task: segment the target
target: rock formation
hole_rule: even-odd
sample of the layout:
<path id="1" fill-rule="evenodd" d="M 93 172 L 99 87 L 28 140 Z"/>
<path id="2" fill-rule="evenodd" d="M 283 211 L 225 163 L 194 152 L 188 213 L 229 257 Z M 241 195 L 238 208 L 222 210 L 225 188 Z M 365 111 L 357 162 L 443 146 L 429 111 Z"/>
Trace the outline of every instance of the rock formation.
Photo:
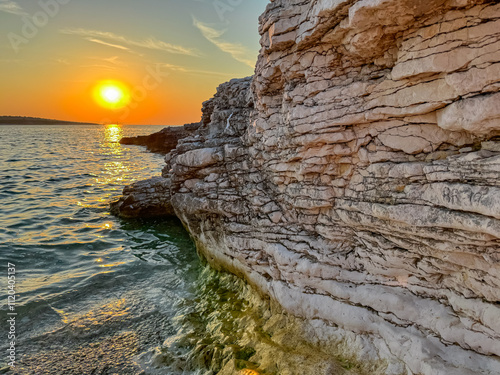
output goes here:
<path id="1" fill-rule="evenodd" d="M 170 187 L 170 180 L 162 177 L 154 177 L 144 181 L 139 181 L 127 187 L 123 190 L 123 195 L 118 201 L 111 203 L 111 213 L 121 217 L 129 219 L 138 218 L 149 218 L 175 216 L 175 213 L 171 204 Z"/>
<path id="2" fill-rule="evenodd" d="M 202 125 L 195 135 L 181 140 L 177 148 L 167 155 L 164 175 L 170 183 L 168 201 L 193 236 L 201 253 L 214 265 L 240 275 L 295 316 L 336 328 L 335 335 L 348 341 L 359 358 L 387 360 L 386 374 L 500 374 L 500 4 L 496 1 L 456 0 L 273 0 L 260 20 L 261 50 L 254 77 L 222 84 L 216 96 L 204 105 Z"/>
<path id="3" fill-rule="evenodd" d="M 120 143 L 124 145 L 135 145 L 146 146 L 149 151 L 159 153 L 166 154 L 176 148 L 178 141 L 183 138 L 187 137 L 195 132 L 199 127 L 201 123 L 195 123 L 191 124 L 187 124 L 183 126 L 173 126 L 167 127 L 156 133 L 150 135 L 131 137 L 125 137 L 120 140 Z"/>

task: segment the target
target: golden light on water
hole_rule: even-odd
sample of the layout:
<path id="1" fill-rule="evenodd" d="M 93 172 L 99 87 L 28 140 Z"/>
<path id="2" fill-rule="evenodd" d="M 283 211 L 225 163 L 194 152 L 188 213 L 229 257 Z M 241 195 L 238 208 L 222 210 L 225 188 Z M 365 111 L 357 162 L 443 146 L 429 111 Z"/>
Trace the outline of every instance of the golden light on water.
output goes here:
<path id="1" fill-rule="evenodd" d="M 102 225 L 102 228 L 105 229 L 112 229 L 113 225 L 112 223 L 106 223 Z"/>
<path id="2" fill-rule="evenodd" d="M 106 142 L 113 143 L 118 143 L 122 137 L 123 133 L 121 126 L 116 124 L 107 124 L 105 130 L 105 134 L 104 134 Z"/>
<path id="3" fill-rule="evenodd" d="M 125 262 L 116 262 L 112 263 L 104 264 L 104 259 L 102 258 L 98 258 L 97 260 L 96 258 L 96 263 L 99 263 L 99 267 L 102 268 L 111 268 L 116 267 L 127 263 Z"/>
<path id="4" fill-rule="evenodd" d="M 121 299 L 117 299 L 105 305 L 99 307 L 99 309 L 93 310 L 82 316 L 78 317 L 71 322 L 74 327 L 86 328 L 87 331 L 98 326 L 105 324 L 105 322 L 111 319 L 114 319 L 128 315 L 130 313 L 130 309 L 127 305 L 127 301 L 123 298 Z"/>
<path id="5" fill-rule="evenodd" d="M 95 87 L 93 91 L 93 96 L 95 101 L 102 107 L 115 110 L 123 108 L 129 105 L 131 98 L 130 91 L 128 87 L 123 83 L 118 81 L 110 80 L 99 82 Z"/>
<path id="6" fill-rule="evenodd" d="M 116 263 L 104 264 L 103 264 L 98 267 L 105 268 L 111 268 L 126 264 L 126 262 L 114 262 Z"/>

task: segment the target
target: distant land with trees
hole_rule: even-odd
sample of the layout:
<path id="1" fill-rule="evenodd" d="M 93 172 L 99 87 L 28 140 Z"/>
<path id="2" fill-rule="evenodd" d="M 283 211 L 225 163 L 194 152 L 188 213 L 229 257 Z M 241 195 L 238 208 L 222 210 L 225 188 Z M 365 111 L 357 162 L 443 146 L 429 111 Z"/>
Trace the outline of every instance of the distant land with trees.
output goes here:
<path id="1" fill-rule="evenodd" d="M 16 116 L 0 116 L 0 125 L 81 125 L 86 124 L 96 125 L 98 124 L 89 123 L 75 122 L 50 119 L 32 117 Z"/>

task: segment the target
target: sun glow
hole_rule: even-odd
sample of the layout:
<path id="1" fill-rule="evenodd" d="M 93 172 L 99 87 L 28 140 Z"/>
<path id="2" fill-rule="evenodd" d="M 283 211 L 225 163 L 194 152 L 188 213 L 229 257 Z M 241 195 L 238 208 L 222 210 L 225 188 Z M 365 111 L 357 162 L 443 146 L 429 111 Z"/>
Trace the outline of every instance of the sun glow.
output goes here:
<path id="1" fill-rule="evenodd" d="M 94 98 L 99 105 L 105 108 L 112 109 L 118 109 L 126 107 L 130 102 L 130 90 L 124 83 L 117 81 L 107 80 L 109 81 L 103 81 L 97 84 L 94 89 L 93 94 Z"/>
<path id="2" fill-rule="evenodd" d="M 123 97 L 123 92 L 117 88 L 115 87 L 108 87 L 103 89 L 101 94 L 103 99 L 107 102 L 110 103 L 115 104 L 119 102 Z"/>

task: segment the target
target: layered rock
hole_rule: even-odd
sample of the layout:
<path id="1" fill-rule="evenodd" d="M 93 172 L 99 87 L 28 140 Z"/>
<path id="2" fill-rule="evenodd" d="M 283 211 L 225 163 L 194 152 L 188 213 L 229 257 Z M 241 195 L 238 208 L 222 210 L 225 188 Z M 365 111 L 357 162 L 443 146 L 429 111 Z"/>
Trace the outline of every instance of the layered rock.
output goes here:
<path id="1" fill-rule="evenodd" d="M 137 182 L 126 187 L 123 191 L 122 197 L 117 201 L 111 203 L 111 213 L 118 216 L 129 219 L 140 218 L 149 218 L 175 216 L 175 213 L 171 204 L 170 187 L 170 180 L 159 176 L 146 180 Z"/>
<path id="2" fill-rule="evenodd" d="M 170 180 L 159 177 L 155 177 L 144 181 L 140 181 L 124 188 L 120 200 L 111 203 L 111 213 L 118 216 L 129 219 L 138 218 L 151 218 L 176 216 L 170 202 Z M 201 126 L 201 122 L 177 126 L 173 126 L 167 127 L 156 133 L 148 135 L 132 137 L 125 137 L 120 140 L 120 144 L 127 145 L 132 145 L 145 146 L 149 151 L 162 154 L 167 154 L 177 147 L 179 140 L 193 135 Z"/>
<path id="3" fill-rule="evenodd" d="M 500 374 L 500 4 L 493 1 L 455 0 L 316 0 L 274 0 L 261 18 L 262 47 L 254 79 L 235 80 L 221 86 L 214 98 L 205 104 L 202 125 L 195 135 L 184 139 L 166 158 L 164 177 L 170 179 L 171 204 L 210 263 L 240 275 L 295 316 L 334 327 L 337 337 L 346 339 L 360 358 L 387 360 L 386 374 Z"/>

